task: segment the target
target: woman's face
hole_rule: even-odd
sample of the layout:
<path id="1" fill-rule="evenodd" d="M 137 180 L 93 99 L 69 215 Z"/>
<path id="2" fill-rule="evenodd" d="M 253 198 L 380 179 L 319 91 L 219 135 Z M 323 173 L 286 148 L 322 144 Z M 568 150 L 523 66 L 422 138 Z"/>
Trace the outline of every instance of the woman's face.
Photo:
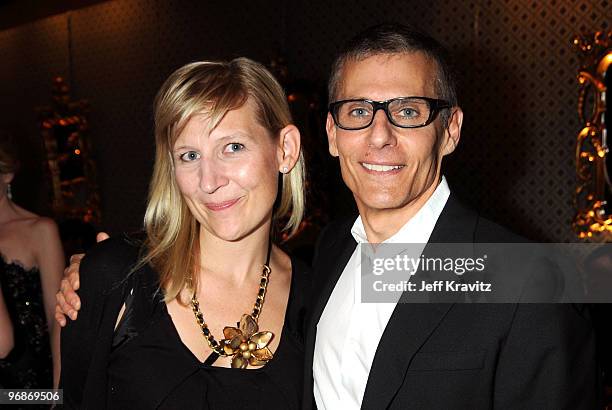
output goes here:
<path id="1" fill-rule="evenodd" d="M 233 241 L 241 239 L 263 226 L 270 218 L 277 192 L 279 165 L 283 155 L 278 142 L 259 122 L 257 118 L 255 105 L 250 99 L 242 107 L 228 112 L 217 126 L 209 132 L 207 115 L 203 114 L 194 115 L 188 122 L 174 144 L 173 153 L 176 180 L 180 190 L 191 212 L 205 230 L 223 240 Z"/>

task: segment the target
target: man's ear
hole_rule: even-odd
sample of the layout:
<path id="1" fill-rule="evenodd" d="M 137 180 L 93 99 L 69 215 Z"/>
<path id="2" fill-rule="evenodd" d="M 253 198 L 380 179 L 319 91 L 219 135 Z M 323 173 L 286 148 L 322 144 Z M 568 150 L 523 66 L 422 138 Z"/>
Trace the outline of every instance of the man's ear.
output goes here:
<path id="1" fill-rule="evenodd" d="M 337 128 L 333 119 L 330 113 L 328 113 L 326 123 L 326 130 L 328 138 L 328 146 L 329 152 L 332 156 L 337 157 L 339 156 L 337 147 L 336 142 L 336 132 Z"/>
<path id="2" fill-rule="evenodd" d="M 463 113 L 461 108 L 457 107 L 452 110 L 446 129 L 444 131 L 444 142 L 441 151 L 442 156 L 445 156 L 453 152 L 457 146 L 459 142 L 461 134 L 461 130 L 463 118 Z"/>
<path id="3" fill-rule="evenodd" d="M 295 165 L 299 159 L 301 143 L 301 139 L 299 130 L 295 125 L 291 124 L 282 129 L 279 134 L 279 141 L 277 153 L 277 161 L 279 165 L 279 171 L 286 173 L 290 171 Z"/>

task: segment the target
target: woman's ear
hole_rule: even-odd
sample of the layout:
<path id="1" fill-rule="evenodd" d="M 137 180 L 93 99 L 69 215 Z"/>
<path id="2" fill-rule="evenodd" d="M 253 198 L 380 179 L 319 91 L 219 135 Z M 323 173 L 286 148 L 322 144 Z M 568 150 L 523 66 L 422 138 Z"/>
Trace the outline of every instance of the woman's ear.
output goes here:
<path id="1" fill-rule="evenodd" d="M 277 156 L 279 167 L 279 171 L 283 173 L 288 173 L 295 165 L 299 159 L 301 143 L 300 133 L 298 129 L 295 125 L 291 124 L 281 129 L 279 137 L 279 142 Z"/>
<path id="2" fill-rule="evenodd" d="M 8 184 L 10 184 L 12 181 L 14 177 L 14 173 L 2 173 L 1 176 L 3 183 Z"/>

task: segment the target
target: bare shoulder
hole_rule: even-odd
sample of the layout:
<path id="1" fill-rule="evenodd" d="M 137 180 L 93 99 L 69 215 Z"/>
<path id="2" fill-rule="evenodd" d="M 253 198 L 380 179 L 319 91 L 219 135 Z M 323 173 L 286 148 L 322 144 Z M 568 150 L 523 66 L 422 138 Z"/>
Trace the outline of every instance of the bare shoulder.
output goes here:
<path id="1" fill-rule="evenodd" d="M 42 239 L 47 239 L 59 237 L 58 228 L 56 223 L 52 218 L 36 216 L 32 221 L 31 224 L 32 233 L 38 237 Z"/>
<path id="2" fill-rule="evenodd" d="M 15 216 L 15 221 L 18 222 L 28 223 L 32 223 L 41 218 L 40 216 L 32 212 L 25 209 L 20 206 L 13 203 L 12 206 L 13 212 Z"/>
<path id="3" fill-rule="evenodd" d="M 15 230 L 21 233 L 19 235 L 30 235 L 33 239 L 38 238 L 39 235 L 44 235 L 44 237 L 57 233 L 57 226 L 53 219 L 46 217 L 42 217 L 16 205 L 13 205 L 13 215 L 7 223 L 11 230 Z"/>
<path id="4" fill-rule="evenodd" d="M 52 254 L 58 259 L 61 255 L 63 264 L 63 255 L 58 227 L 54 220 L 50 218 L 37 216 L 38 217 L 32 219 L 29 230 L 30 242 L 33 247 L 37 262 L 40 266 L 44 258 L 47 261 Z"/>

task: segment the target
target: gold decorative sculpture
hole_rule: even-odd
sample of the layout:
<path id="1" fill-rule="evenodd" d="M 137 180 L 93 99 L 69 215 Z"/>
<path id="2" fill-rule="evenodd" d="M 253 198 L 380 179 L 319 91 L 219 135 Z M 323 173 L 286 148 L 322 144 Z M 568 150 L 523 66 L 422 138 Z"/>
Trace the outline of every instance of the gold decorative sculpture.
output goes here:
<path id="1" fill-rule="evenodd" d="M 46 164 L 45 168 L 51 183 L 52 190 L 51 194 L 52 206 L 55 217 L 62 219 L 77 219 L 90 224 L 100 224 L 100 210 L 96 179 L 96 168 L 91 156 L 90 140 L 86 136 L 89 125 L 85 114 L 88 108 L 88 103 L 84 100 L 75 101 L 71 100 L 69 87 L 62 77 L 56 77 L 53 81 L 52 102 L 50 106 L 38 108 L 40 132 L 43 138 L 46 157 Z"/>
<path id="2" fill-rule="evenodd" d="M 611 88 L 612 78 L 612 31 L 606 32 L 599 31 L 589 38 L 578 36 L 572 42 L 577 48 L 582 61 L 577 78 L 579 83 L 578 114 L 583 128 L 578 132 L 576 150 L 576 165 L 578 184 L 575 193 L 574 201 L 577 212 L 573 222 L 573 228 L 580 238 L 604 242 L 612 240 L 612 186 L 611 182 L 612 158 L 610 151 L 609 131 L 611 130 L 612 117 L 610 113 L 612 107 L 607 104 L 607 91 Z"/>

